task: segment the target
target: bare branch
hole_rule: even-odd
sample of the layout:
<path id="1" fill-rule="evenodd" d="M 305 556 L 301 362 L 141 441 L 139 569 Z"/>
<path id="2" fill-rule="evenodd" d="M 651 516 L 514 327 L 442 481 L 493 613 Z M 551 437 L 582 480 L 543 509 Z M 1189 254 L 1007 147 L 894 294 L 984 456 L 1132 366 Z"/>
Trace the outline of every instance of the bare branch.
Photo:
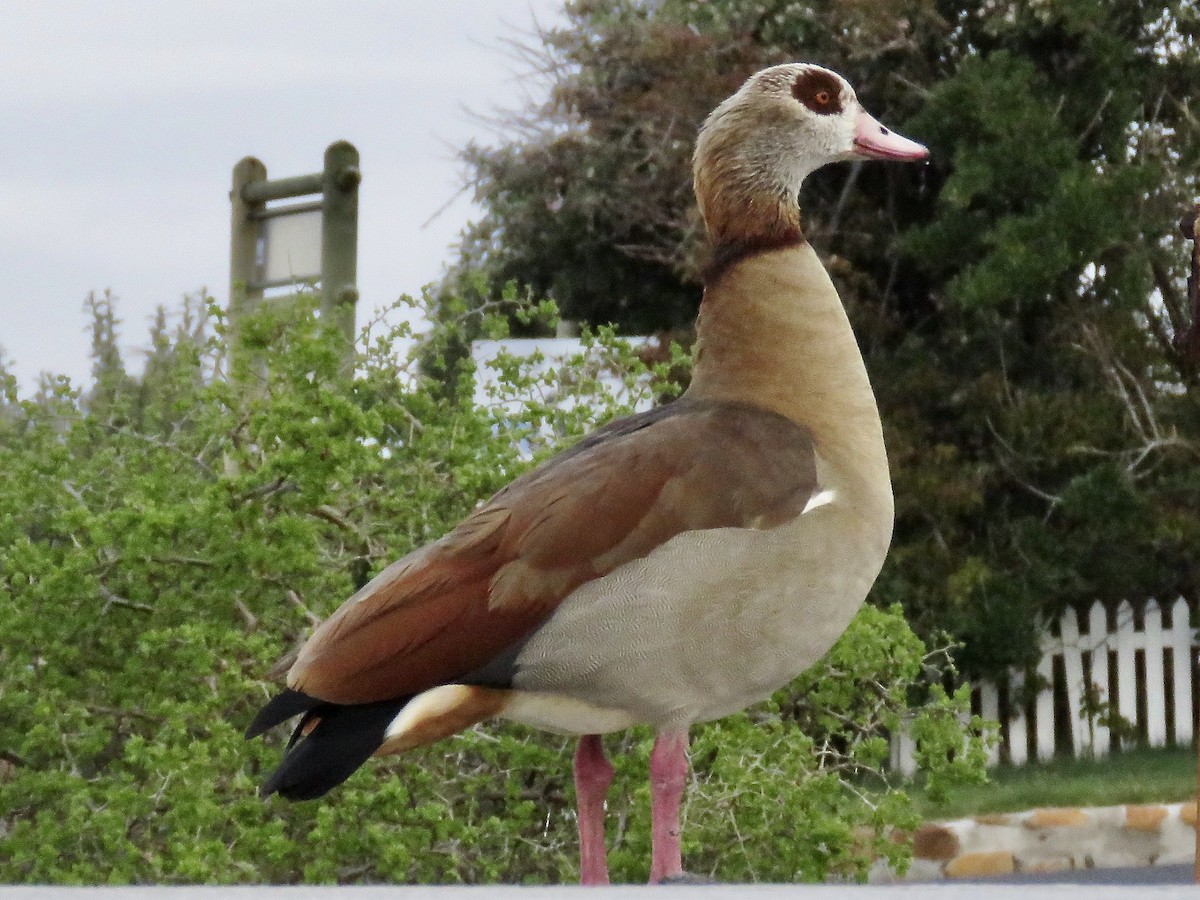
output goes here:
<path id="1" fill-rule="evenodd" d="M 308 608 L 299 594 L 294 589 L 289 589 L 285 592 L 288 598 L 297 608 L 299 608 L 312 625 L 319 625 L 322 619 Z"/>
<path id="2" fill-rule="evenodd" d="M 240 598 L 234 598 L 234 603 L 239 612 L 242 616 L 245 623 L 247 631 L 255 631 L 259 623 L 258 619 Z"/>
<path id="3" fill-rule="evenodd" d="M 1190 322 L 1182 333 L 1177 334 L 1176 345 L 1184 359 L 1191 365 L 1200 365 L 1200 204 L 1196 204 L 1191 211 L 1180 220 L 1179 227 L 1185 238 L 1192 241 L 1191 266 L 1187 284 L 1187 295 L 1190 318 Z"/>
<path id="4" fill-rule="evenodd" d="M 102 583 L 98 585 L 100 594 L 105 598 L 106 602 L 100 613 L 101 616 L 106 615 L 112 606 L 118 606 L 148 613 L 155 612 L 153 607 L 142 603 L 131 601 L 120 596 L 115 593 Z"/>
<path id="5" fill-rule="evenodd" d="M 243 494 L 241 500 L 246 501 L 257 499 L 265 499 L 277 493 L 291 491 L 297 489 L 287 480 L 286 476 L 280 475 L 272 482 L 261 485 L 248 491 Z"/>
<path id="6" fill-rule="evenodd" d="M 134 709 L 124 709 L 105 706 L 91 705 L 85 707 L 88 712 L 94 715 L 103 715 L 121 718 L 135 718 L 154 723 L 159 724 L 165 721 L 165 717 L 150 714 Z"/>
<path id="7" fill-rule="evenodd" d="M 1003 452 L 996 455 L 996 460 L 1017 486 L 1048 503 L 1052 509 L 1062 503 L 1061 496 L 1050 493 L 1039 488 L 1026 480 L 1024 476 L 1019 473 L 1009 460 L 1018 459 L 1020 455 L 1011 444 L 1004 439 L 994 425 L 989 415 L 985 420 L 986 425 Z"/>
<path id="8" fill-rule="evenodd" d="M 184 556 L 166 555 L 168 556 L 161 556 L 151 557 L 151 561 L 159 563 L 184 565 L 193 566 L 204 568 L 215 568 L 217 564 L 213 561 L 205 558 Z"/>
<path id="9" fill-rule="evenodd" d="M 1200 458 L 1200 446 L 1181 437 L 1175 428 L 1165 429 L 1160 425 L 1154 406 L 1141 379 L 1118 359 L 1108 340 L 1093 326 L 1085 326 L 1082 331 L 1084 342 L 1107 376 L 1114 392 L 1124 408 L 1127 420 L 1140 445 L 1115 452 L 1076 448 L 1075 452 L 1087 452 L 1124 459 L 1126 473 L 1134 479 L 1146 474 L 1144 464 L 1159 451 L 1172 448 L 1183 450 Z"/>

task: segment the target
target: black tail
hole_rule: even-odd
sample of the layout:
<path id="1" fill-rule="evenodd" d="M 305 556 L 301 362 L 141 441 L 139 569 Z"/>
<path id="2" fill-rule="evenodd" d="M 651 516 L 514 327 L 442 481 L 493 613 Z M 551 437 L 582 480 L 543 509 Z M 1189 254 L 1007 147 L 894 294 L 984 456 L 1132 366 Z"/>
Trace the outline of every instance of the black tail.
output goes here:
<path id="1" fill-rule="evenodd" d="M 274 697 L 261 709 L 245 732 L 245 739 L 251 739 L 258 736 L 273 727 L 301 713 L 306 713 L 322 702 L 301 692 L 287 687 L 284 691 Z"/>
<path id="2" fill-rule="evenodd" d="M 292 689 L 287 689 L 269 701 L 246 731 L 246 738 L 252 738 L 293 716 L 303 713 L 303 717 L 294 730 L 282 762 L 263 784 L 259 792 L 264 798 L 275 792 L 292 801 L 313 799 L 321 796 L 344 781 L 365 762 L 383 742 L 386 728 L 411 698 L 407 697 L 361 705 L 341 705 L 324 702 Z"/>

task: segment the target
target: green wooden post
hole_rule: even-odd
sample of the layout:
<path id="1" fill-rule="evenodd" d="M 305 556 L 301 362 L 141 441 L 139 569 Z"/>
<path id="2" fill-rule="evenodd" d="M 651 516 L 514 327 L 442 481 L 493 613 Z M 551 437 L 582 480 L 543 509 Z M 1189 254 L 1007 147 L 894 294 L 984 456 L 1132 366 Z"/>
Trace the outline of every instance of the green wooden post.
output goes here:
<path id="1" fill-rule="evenodd" d="M 339 141 L 330 145 L 325 152 L 322 182 L 323 196 L 323 219 L 321 281 L 322 285 L 321 312 L 322 318 L 336 325 L 344 338 L 343 363 L 346 368 L 353 366 L 356 308 L 359 293 L 357 287 L 357 247 L 358 187 L 361 180 L 358 150 L 349 142 Z"/>
<path id="2" fill-rule="evenodd" d="M 335 327 L 343 338 L 342 360 L 345 370 L 353 367 L 357 289 L 357 234 L 358 188 L 361 178 L 358 152 L 350 142 L 338 141 L 326 148 L 323 172 L 268 181 L 265 165 L 251 156 L 239 162 L 233 171 L 229 323 L 235 352 L 239 331 L 247 317 L 262 303 L 265 289 L 294 285 L 293 280 L 275 274 L 272 281 L 260 268 L 258 254 L 265 220 L 297 214 L 319 208 L 321 212 L 321 245 L 320 278 L 322 289 L 320 308 L 322 319 Z M 268 208 L 268 202 L 317 193 L 323 194 L 320 201 Z"/>
<path id="3" fill-rule="evenodd" d="M 245 157 L 234 167 L 230 198 L 232 207 L 229 310 L 230 348 L 231 355 L 237 351 L 241 325 L 246 316 L 254 312 L 262 301 L 263 292 L 258 283 L 256 267 L 259 226 L 256 216 L 265 206 L 265 202 L 248 200 L 246 187 L 257 182 L 266 182 L 267 172 L 265 165 L 255 157 Z M 228 362 L 232 372 L 233 358 Z"/>

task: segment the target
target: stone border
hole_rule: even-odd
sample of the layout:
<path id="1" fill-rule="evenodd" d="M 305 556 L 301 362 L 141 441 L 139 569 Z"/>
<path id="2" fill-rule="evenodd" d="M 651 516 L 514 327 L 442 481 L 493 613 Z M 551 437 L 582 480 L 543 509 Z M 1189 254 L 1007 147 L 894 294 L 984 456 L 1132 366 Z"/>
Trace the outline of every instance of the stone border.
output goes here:
<path id="1" fill-rule="evenodd" d="M 1196 802 L 1169 804 L 1129 805 L 1092 808 L 1041 808 L 1017 813 L 985 815 L 939 823 L 927 823 L 911 835 L 914 860 L 905 876 L 896 876 L 881 859 L 872 868 L 869 881 L 876 883 L 986 877 L 1022 872 L 1051 872 L 1081 869 L 1190 863 L 1196 851 Z"/>

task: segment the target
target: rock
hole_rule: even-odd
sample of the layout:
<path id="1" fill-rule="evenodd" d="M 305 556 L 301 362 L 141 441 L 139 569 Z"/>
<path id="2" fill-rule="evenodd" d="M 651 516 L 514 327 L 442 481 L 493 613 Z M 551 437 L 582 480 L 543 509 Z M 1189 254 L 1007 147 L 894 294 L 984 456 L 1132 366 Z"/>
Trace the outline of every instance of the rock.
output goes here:
<path id="1" fill-rule="evenodd" d="M 1160 829 L 1161 823 L 1167 818 L 1167 809 L 1160 805 L 1128 805 L 1126 809 L 1124 828 L 1131 830 L 1150 832 L 1156 832 Z"/>
<path id="2" fill-rule="evenodd" d="M 890 840 L 910 842 L 915 860 L 903 879 L 889 870 L 884 859 L 876 859 L 868 877 L 872 883 L 927 881 L 941 878 L 992 877 L 1018 872 L 1054 872 L 1093 867 L 1136 866 L 1187 863 L 1193 858 L 1196 844 L 1196 803 L 1140 804 L 1082 809 L 1073 807 L 1042 808 L 1020 813 L 978 816 L 940 823 L 927 823 L 913 833 L 891 834 Z"/>
<path id="3" fill-rule="evenodd" d="M 939 881 L 943 879 L 942 864 L 935 861 L 928 860 L 914 859 L 908 869 L 902 877 L 889 867 L 885 859 L 879 857 L 872 865 L 868 873 L 868 884 L 892 884 L 906 882 L 920 882 Z"/>
<path id="4" fill-rule="evenodd" d="M 1024 823 L 1025 827 L 1031 829 L 1069 827 L 1077 827 L 1089 824 L 1088 816 L 1078 808 L 1040 808 L 1034 810 Z"/>
<path id="5" fill-rule="evenodd" d="M 1074 870 L 1076 866 L 1074 858 L 1070 856 L 1057 856 L 1053 857 L 1028 860 L 1021 858 L 1016 858 L 1017 871 L 1033 873 L 1045 873 L 1067 871 Z"/>
<path id="6" fill-rule="evenodd" d="M 914 834 L 912 843 L 914 858 L 947 862 L 961 853 L 962 847 L 956 835 L 944 826 L 932 823 L 927 823 L 919 828 Z"/>
<path id="7" fill-rule="evenodd" d="M 977 824 L 988 826 L 1010 826 L 1017 822 L 1011 814 L 983 814 L 972 817 Z"/>
<path id="8" fill-rule="evenodd" d="M 1009 851 L 997 851 L 962 854 L 947 863 L 943 870 L 945 875 L 952 878 L 989 876 L 1013 873 L 1016 868 L 1014 854 Z"/>

